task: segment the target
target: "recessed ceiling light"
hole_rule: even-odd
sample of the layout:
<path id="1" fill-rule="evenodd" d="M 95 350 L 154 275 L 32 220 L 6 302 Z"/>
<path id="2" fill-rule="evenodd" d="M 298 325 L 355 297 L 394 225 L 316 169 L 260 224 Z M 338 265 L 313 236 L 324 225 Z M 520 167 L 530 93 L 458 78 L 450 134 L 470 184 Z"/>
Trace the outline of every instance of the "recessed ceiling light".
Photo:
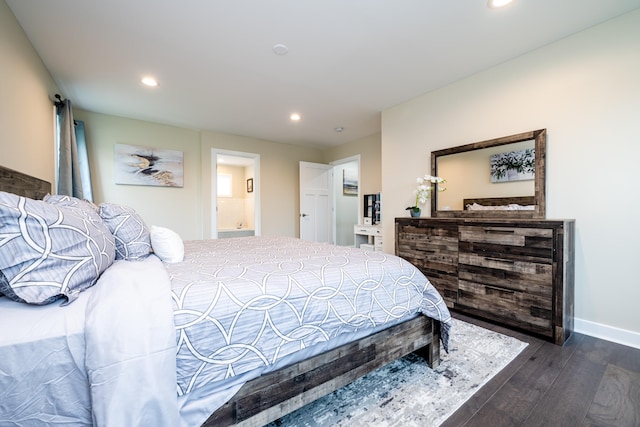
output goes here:
<path id="1" fill-rule="evenodd" d="M 157 87 L 158 85 L 158 83 L 154 78 L 150 77 L 145 77 L 140 81 L 146 86 L 153 87 Z"/>
<path id="2" fill-rule="evenodd" d="M 337 132 L 342 132 L 344 131 L 344 127 L 336 127 L 334 130 Z"/>
<path id="3" fill-rule="evenodd" d="M 297 113 L 293 113 L 292 115 L 291 113 L 290 119 L 293 121 L 299 121 L 301 118 L 302 117 L 298 114 Z"/>
<path id="4" fill-rule="evenodd" d="M 272 47 L 273 52 L 278 55 L 285 55 L 288 53 L 289 49 L 286 45 L 282 44 L 277 44 Z"/>
<path id="5" fill-rule="evenodd" d="M 511 0 L 488 0 L 488 7 L 493 8 L 499 8 L 507 5 L 513 1 Z"/>

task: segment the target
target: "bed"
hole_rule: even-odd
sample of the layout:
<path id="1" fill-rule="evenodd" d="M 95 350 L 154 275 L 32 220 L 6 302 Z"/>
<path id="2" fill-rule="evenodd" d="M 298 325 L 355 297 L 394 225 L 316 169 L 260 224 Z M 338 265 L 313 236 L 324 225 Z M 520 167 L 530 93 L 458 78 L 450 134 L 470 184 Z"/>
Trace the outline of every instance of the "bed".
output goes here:
<path id="1" fill-rule="evenodd" d="M 535 200 L 534 196 L 517 196 L 515 197 L 504 197 L 482 198 L 467 198 L 463 199 L 463 205 L 465 210 L 469 211 L 506 210 L 510 211 L 517 210 L 535 210 Z"/>
<path id="2" fill-rule="evenodd" d="M 0 324 L 6 325 L 0 337 L 0 425 L 126 425 L 183 426 L 263 425 L 322 396 L 391 361 L 412 352 L 420 352 L 432 366 L 438 365 L 440 344 L 447 345 L 451 318 L 442 298 L 419 271 L 402 259 L 378 252 L 306 242 L 286 237 L 245 237 L 229 239 L 181 242 L 184 256 L 181 262 L 168 262 L 161 250 L 153 244 L 154 253 L 134 260 L 116 259 L 109 261 L 107 236 L 97 252 L 102 261 L 95 283 L 76 292 L 66 291 L 45 305 L 23 304 L 7 297 L 13 290 L 5 288 L 5 297 L 0 297 Z M 0 190 L 41 200 L 50 190 L 48 183 L 2 167 L 0 174 Z M 9 240 L 0 221 L 0 259 L 13 259 L 2 239 Z M 46 202 L 28 200 L 9 194 L 5 200 L 19 200 L 26 207 L 32 202 L 50 209 Z M 122 253 L 117 230 L 113 231 L 115 253 Z M 16 288 L 14 297 L 20 300 L 23 290 Z M 0 264 L 0 271 L 11 273 L 10 269 Z M 65 213 L 74 207 L 56 207 Z"/>

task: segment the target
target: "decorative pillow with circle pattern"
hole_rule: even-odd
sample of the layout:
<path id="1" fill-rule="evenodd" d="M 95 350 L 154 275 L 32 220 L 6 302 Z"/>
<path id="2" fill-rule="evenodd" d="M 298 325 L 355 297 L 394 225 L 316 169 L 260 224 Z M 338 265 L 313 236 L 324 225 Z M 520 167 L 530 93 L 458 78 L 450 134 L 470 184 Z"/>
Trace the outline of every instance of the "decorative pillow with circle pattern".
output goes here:
<path id="1" fill-rule="evenodd" d="M 149 230 L 140 215 L 136 213 L 133 208 L 116 204 L 102 203 L 99 207 L 99 214 L 115 238 L 116 252 L 116 259 L 133 261 L 145 259 L 151 253 L 151 243 Z"/>
<path id="2" fill-rule="evenodd" d="M 4 274 L 0 270 L 0 296 L 4 295 L 12 300 L 20 302 L 25 302 L 23 299 L 16 295 L 11 286 L 8 280 Z M 59 297 L 56 295 L 49 300 L 45 300 L 44 304 L 55 301 Z"/>
<path id="3" fill-rule="evenodd" d="M 112 235 L 97 213 L 84 209 L 56 205 L 15 195 L 10 193 L 0 192 L 0 269 L 6 278 L 3 293 L 7 297 L 20 302 L 42 305 L 63 297 L 70 303 L 76 298 L 80 292 L 95 284 L 99 276 L 115 260 L 115 243 Z"/>
<path id="4" fill-rule="evenodd" d="M 88 210 L 98 213 L 98 206 L 91 202 L 87 200 L 83 200 L 75 197 L 64 195 L 55 195 L 47 194 L 43 199 L 45 202 L 59 206 L 70 207 Z"/>

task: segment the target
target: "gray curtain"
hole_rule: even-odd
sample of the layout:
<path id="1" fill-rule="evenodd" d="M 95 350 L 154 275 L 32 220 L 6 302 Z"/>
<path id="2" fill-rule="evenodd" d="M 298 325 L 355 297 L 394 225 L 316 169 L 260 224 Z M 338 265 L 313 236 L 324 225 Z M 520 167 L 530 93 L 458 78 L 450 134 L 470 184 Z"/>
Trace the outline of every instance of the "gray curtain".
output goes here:
<path id="1" fill-rule="evenodd" d="M 93 201 L 92 184 L 89 164 L 88 149 L 85 134 L 85 129 L 84 122 L 79 120 L 74 120 L 77 150 L 83 191 L 83 195 L 85 200 Z"/>
<path id="2" fill-rule="evenodd" d="M 92 195 L 87 151 L 84 133 L 84 125 L 82 123 L 80 135 L 78 135 L 77 123 L 73 119 L 72 105 L 70 100 L 66 99 L 56 102 L 56 106 L 58 125 L 58 160 L 57 183 L 57 194 L 71 196 L 92 201 Z"/>

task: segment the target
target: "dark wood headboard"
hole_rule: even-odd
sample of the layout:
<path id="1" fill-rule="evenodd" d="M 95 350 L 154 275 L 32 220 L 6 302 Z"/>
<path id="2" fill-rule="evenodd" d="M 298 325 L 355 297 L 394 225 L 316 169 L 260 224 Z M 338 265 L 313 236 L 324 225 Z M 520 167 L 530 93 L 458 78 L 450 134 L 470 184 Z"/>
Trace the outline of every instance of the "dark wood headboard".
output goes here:
<path id="1" fill-rule="evenodd" d="M 520 197 L 507 197 L 485 198 L 475 198 L 463 199 L 463 209 L 466 210 L 468 205 L 476 203 L 480 205 L 487 206 L 500 206 L 512 204 L 518 204 L 524 206 L 531 205 L 535 205 L 535 200 L 534 196 L 522 196 Z"/>
<path id="2" fill-rule="evenodd" d="M 0 191 L 8 192 L 35 199 L 42 199 L 46 195 L 51 192 L 51 184 L 48 182 L 2 166 L 0 166 Z"/>

